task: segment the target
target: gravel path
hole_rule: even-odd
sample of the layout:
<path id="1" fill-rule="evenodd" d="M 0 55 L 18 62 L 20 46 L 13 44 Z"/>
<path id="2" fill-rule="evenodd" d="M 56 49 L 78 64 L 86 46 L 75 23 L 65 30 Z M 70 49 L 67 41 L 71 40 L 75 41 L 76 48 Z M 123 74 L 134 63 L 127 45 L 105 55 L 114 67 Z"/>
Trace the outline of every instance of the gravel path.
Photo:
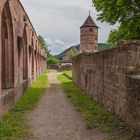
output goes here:
<path id="1" fill-rule="evenodd" d="M 30 113 L 29 114 L 28 119 L 28 123 L 31 128 L 30 131 L 30 136 L 29 140 L 104 140 L 108 136 L 107 135 L 101 132 L 94 129 L 90 130 L 89 131 L 86 127 L 86 123 L 83 118 L 82 118 L 78 112 L 76 112 L 74 107 L 65 95 L 59 82 L 57 79 L 57 72 L 53 72 L 48 74 L 49 82 L 49 87 L 46 91 L 45 95 L 41 100 L 36 108 Z"/>

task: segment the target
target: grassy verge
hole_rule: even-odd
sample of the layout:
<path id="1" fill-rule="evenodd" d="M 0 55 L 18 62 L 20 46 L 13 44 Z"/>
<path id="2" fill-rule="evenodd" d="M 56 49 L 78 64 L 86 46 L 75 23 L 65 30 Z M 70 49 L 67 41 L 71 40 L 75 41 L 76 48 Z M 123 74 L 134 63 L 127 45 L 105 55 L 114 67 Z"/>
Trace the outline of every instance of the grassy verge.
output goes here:
<path id="1" fill-rule="evenodd" d="M 46 72 L 47 73 L 53 72 L 57 70 L 51 69 L 47 69 Z"/>
<path id="2" fill-rule="evenodd" d="M 51 69 L 47 69 L 46 72 L 46 73 L 50 73 L 52 70 Z"/>
<path id="3" fill-rule="evenodd" d="M 133 132 L 132 132 L 117 118 L 113 114 L 109 112 L 99 104 L 91 99 L 90 97 L 83 92 L 77 87 L 75 86 L 74 82 L 63 75 L 59 75 L 58 79 L 61 81 L 64 91 L 66 94 L 69 99 L 70 97 L 70 99 L 76 108 L 82 115 L 86 120 L 87 122 L 87 128 L 96 128 L 104 132 L 110 132 L 110 133 L 114 130 L 120 131 L 121 130 L 125 130 L 126 134 L 127 132 L 128 139 L 133 139 L 134 135 Z"/>
<path id="4" fill-rule="evenodd" d="M 63 72 L 65 73 L 64 74 L 68 76 L 70 78 L 72 78 L 72 70 L 67 70 Z"/>
<path id="5" fill-rule="evenodd" d="M 26 119 L 26 113 L 31 110 L 35 107 L 42 96 L 47 86 L 48 80 L 46 74 L 42 74 L 32 85 L 26 92 L 24 96 L 20 98 L 20 99 L 9 113 L 6 114 L 5 117 L 0 120 L 0 140 L 16 140 L 21 138 L 24 139 L 24 138 L 26 139 L 28 132 L 28 127 L 25 123 Z"/>

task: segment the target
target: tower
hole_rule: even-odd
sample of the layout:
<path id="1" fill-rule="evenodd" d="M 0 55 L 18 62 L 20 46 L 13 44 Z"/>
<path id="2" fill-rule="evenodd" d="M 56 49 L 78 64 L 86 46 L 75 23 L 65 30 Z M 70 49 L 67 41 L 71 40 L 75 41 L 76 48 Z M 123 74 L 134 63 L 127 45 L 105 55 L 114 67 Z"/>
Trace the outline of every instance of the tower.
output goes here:
<path id="1" fill-rule="evenodd" d="M 80 28 L 81 33 L 80 34 L 80 52 L 97 52 L 98 50 L 98 27 L 95 23 L 90 15 L 90 12 L 89 15 L 85 22 Z"/>

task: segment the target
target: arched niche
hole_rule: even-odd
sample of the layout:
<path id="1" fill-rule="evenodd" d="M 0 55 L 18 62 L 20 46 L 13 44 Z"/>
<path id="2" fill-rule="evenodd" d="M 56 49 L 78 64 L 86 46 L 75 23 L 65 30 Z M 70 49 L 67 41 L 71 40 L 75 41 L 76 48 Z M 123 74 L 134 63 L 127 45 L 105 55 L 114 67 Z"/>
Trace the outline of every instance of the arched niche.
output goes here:
<path id="1" fill-rule="evenodd" d="M 9 1 L 7 1 L 4 6 L 2 13 L 1 26 L 1 44 L 2 48 L 1 63 L 1 69 L 2 67 L 1 73 L 2 89 L 9 89 L 14 87 L 14 54 L 13 50 L 14 52 L 13 41 L 14 37 L 13 36 L 13 27 L 11 13 L 9 3 Z"/>
<path id="2" fill-rule="evenodd" d="M 31 66 L 31 70 L 32 74 L 31 74 L 33 78 L 34 74 L 34 48 L 33 50 L 34 46 L 34 33 L 32 33 L 32 44 L 31 42 L 32 46 L 32 50 L 33 48 L 32 55 L 32 62 L 31 60 L 32 65 Z"/>
<path id="3" fill-rule="evenodd" d="M 27 48 L 27 35 L 26 28 L 25 26 L 23 33 L 23 42 L 22 40 L 23 44 L 23 80 L 27 79 L 28 77 L 28 61 Z"/>

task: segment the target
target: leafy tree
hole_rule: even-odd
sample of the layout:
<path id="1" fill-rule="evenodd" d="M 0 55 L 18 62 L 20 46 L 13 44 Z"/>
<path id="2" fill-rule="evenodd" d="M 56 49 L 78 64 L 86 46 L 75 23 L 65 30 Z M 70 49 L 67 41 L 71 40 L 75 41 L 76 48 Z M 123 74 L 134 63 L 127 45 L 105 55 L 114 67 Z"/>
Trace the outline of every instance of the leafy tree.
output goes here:
<path id="1" fill-rule="evenodd" d="M 43 37 L 40 35 L 39 34 L 38 39 L 41 45 L 45 50 L 47 54 L 48 57 L 47 62 L 49 64 L 58 64 L 59 62 L 60 61 L 56 58 L 54 57 L 56 56 L 53 56 L 48 48 L 48 47 L 45 41 L 44 37 Z"/>
<path id="2" fill-rule="evenodd" d="M 72 49 L 68 51 L 68 55 L 72 61 L 72 58 L 78 54 L 78 52 L 74 49 Z"/>
<path id="3" fill-rule="evenodd" d="M 59 62 L 59 60 L 53 56 L 52 56 L 48 58 L 47 63 L 50 64 L 58 64 Z"/>
<path id="4" fill-rule="evenodd" d="M 98 19 L 102 21 L 103 22 L 105 21 L 111 24 L 120 23 L 120 25 L 119 29 L 112 31 L 110 35 L 109 41 L 112 41 L 112 39 L 115 44 L 117 40 L 124 39 L 140 39 L 140 0 L 93 0 L 93 2 L 95 6 L 97 11 L 99 12 Z"/>
<path id="5" fill-rule="evenodd" d="M 123 39 L 125 39 L 124 36 L 123 32 L 121 32 L 121 29 L 117 29 L 119 30 L 112 30 L 109 35 L 109 37 L 107 43 L 113 45 L 117 45 L 117 41 Z"/>

